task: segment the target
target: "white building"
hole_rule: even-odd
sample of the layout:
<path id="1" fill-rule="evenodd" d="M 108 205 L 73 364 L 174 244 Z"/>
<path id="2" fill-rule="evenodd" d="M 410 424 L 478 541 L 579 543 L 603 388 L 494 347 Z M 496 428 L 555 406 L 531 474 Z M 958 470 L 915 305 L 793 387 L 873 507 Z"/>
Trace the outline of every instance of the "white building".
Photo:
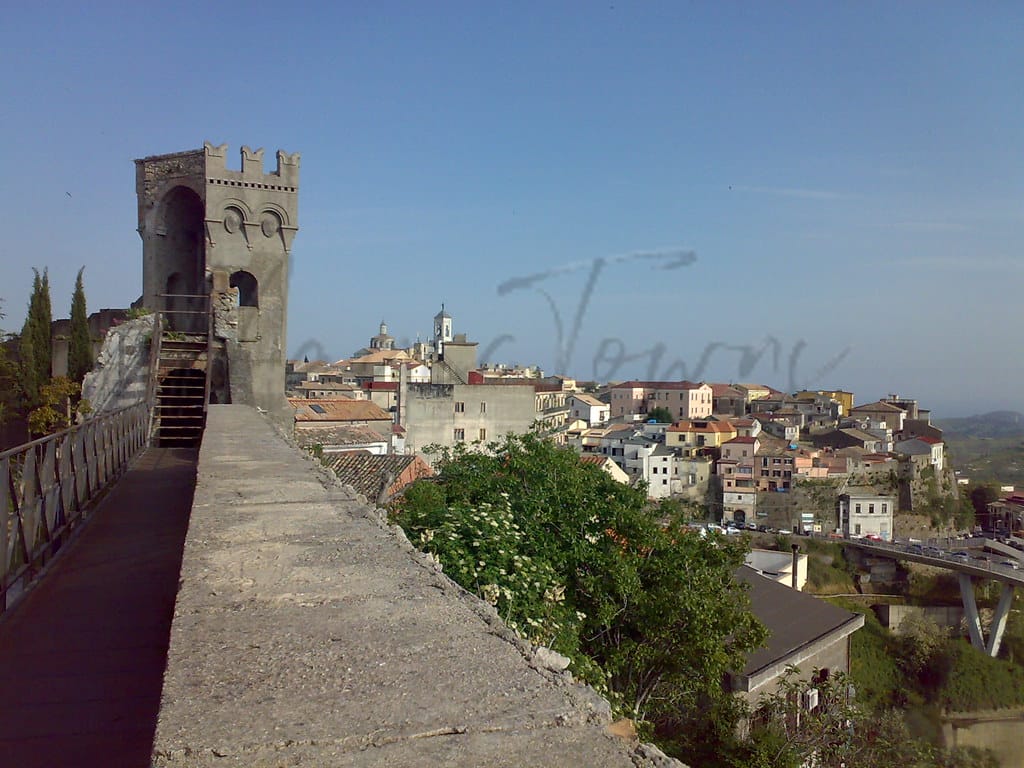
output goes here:
<path id="1" fill-rule="evenodd" d="M 602 425 L 608 422 L 610 415 L 610 405 L 602 402 L 593 396 L 581 393 L 573 393 L 568 397 L 569 415 L 570 420 L 581 419 L 587 422 L 589 426 L 593 427 Z"/>
<path id="2" fill-rule="evenodd" d="M 852 489 L 839 497 L 838 508 L 839 529 L 844 536 L 857 537 L 877 536 L 886 541 L 892 540 L 894 536 L 893 521 L 896 505 L 896 496 L 877 495 L 872 489 L 857 490 Z"/>

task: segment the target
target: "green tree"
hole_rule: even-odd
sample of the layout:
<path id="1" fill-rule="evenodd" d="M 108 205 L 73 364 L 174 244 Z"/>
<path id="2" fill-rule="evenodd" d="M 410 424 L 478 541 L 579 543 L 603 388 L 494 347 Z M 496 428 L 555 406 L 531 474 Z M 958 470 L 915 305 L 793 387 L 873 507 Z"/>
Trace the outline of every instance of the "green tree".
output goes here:
<path id="1" fill-rule="evenodd" d="M 782 768 L 812 765 L 822 768 L 890 768 L 897 765 L 913 768 L 994 768 L 997 764 L 992 753 L 981 750 L 957 748 L 946 750 L 912 738 L 900 711 L 892 709 L 871 710 L 858 704 L 846 675 L 837 673 L 814 685 L 817 695 L 816 706 L 808 707 L 804 695 L 811 686 L 801 679 L 796 668 L 789 668 L 776 692 L 761 699 L 744 755 L 733 765 Z"/>
<path id="2" fill-rule="evenodd" d="M 7 355 L 7 334 L 0 329 L 0 426 L 7 422 L 16 406 L 17 378 L 17 372 L 16 367 Z M 5 315 L 0 309 L 0 319 L 4 319 Z M 0 307 L 2 307 L 2 299 L 0 299 Z"/>
<path id="3" fill-rule="evenodd" d="M 37 379 L 41 385 L 51 378 L 52 358 L 51 333 L 52 319 L 52 310 L 48 274 L 48 270 L 44 268 L 41 278 L 38 270 L 34 270 L 35 275 L 32 300 L 30 304 L 30 312 L 34 315 L 33 324 L 35 361 L 37 373 Z"/>
<path id="4" fill-rule="evenodd" d="M 988 483 L 973 484 L 969 487 L 968 496 L 973 507 L 976 520 L 988 521 L 988 512 L 987 505 L 999 499 L 1001 494 L 997 485 Z"/>
<path id="5" fill-rule="evenodd" d="M 452 579 L 494 605 L 509 624 L 535 643 L 548 645 L 570 658 L 573 671 L 609 695 L 621 711 L 638 720 L 669 728 L 686 716 L 703 716 L 707 702 L 722 697 L 722 680 L 729 670 L 741 668 L 748 652 L 762 643 L 767 633 L 750 611 L 748 595 L 732 574 L 744 561 L 746 544 L 721 536 L 702 538 L 676 518 L 663 525 L 648 509 L 644 492 L 619 484 L 595 466 L 580 462 L 578 455 L 534 434 L 475 448 L 462 445 L 441 451 L 435 464 L 440 474 L 435 482 L 422 481 L 411 486 L 391 514 L 412 540 L 434 556 Z"/>
<path id="6" fill-rule="evenodd" d="M 88 412 L 88 403 L 81 402 L 77 411 L 73 407 L 73 403 L 81 393 L 81 386 L 65 377 L 56 377 L 40 387 L 40 405 L 28 414 L 28 425 L 30 433 L 36 435 L 44 435 L 69 427 L 76 412 Z"/>
<path id="7" fill-rule="evenodd" d="M 652 420 L 660 424 L 670 424 L 675 422 L 669 409 L 663 406 L 659 406 L 647 412 L 647 418 L 648 422 Z"/>
<path id="8" fill-rule="evenodd" d="M 39 399 L 39 390 L 42 383 L 39 379 L 38 373 L 37 356 L 35 351 L 36 335 L 34 328 L 34 318 L 30 310 L 25 320 L 18 341 L 18 388 L 22 403 L 22 408 L 26 409 L 37 406 Z"/>
<path id="9" fill-rule="evenodd" d="M 93 365 L 92 351 L 83 281 L 84 267 L 78 271 L 72 300 L 70 318 L 70 336 L 68 356 L 68 378 L 72 381 L 80 384 Z"/>
<path id="10" fill-rule="evenodd" d="M 22 394 L 23 406 L 26 410 L 37 407 L 41 404 L 40 397 L 40 388 L 50 379 L 51 369 L 51 346 L 50 331 L 52 322 L 50 302 L 48 274 L 45 269 L 41 276 L 38 270 L 34 269 L 33 287 L 25 320 L 19 340 L 19 388 Z"/>

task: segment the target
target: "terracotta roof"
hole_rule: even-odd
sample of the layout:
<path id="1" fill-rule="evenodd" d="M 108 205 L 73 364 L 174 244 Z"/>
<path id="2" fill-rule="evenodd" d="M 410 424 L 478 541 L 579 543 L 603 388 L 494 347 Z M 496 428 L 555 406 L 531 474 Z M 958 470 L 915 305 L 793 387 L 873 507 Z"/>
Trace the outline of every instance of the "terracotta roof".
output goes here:
<path id="1" fill-rule="evenodd" d="M 693 432 L 716 433 L 725 434 L 734 432 L 737 430 L 728 422 L 709 421 L 701 426 L 696 424 L 692 421 L 687 421 L 683 420 L 666 428 L 666 431 L 673 432 Z"/>
<path id="2" fill-rule="evenodd" d="M 310 426 L 297 430 L 294 436 L 297 443 L 302 447 L 321 446 L 346 446 L 372 444 L 387 444 L 387 438 L 369 426 L 354 424 L 346 425 L 322 426 Z"/>
<path id="3" fill-rule="evenodd" d="M 409 354 L 403 350 L 375 350 L 372 352 L 355 358 L 339 360 L 334 365 L 367 364 L 381 364 L 390 363 L 396 361 L 402 362 L 411 360 Z"/>
<path id="4" fill-rule="evenodd" d="M 845 428 L 836 431 L 843 433 L 860 441 L 868 442 L 869 441 L 880 441 L 880 438 L 863 430 L 855 428 Z"/>
<path id="5" fill-rule="evenodd" d="M 590 395 L 581 393 L 575 393 L 570 396 L 576 400 L 591 406 L 606 406 L 607 404 Z"/>
<path id="6" fill-rule="evenodd" d="M 580 455 L 580 462 L 587 464 L 593 464 L 599 466 L 603 466 L 605 462 L 610 460 L 609 457 L 599 454 L 584 454 Z"/>
<path id="7" fill-rule="evenodd" d="M 610 427 L 604 430 L 603 431 L 602 436 L 611 437 L 619 437 L 618 433 L 627 433 L 631 434 L 637 429 L 633 425 L 625 424 Z"/>
<path id="8" fill-rule="evenodd" d="M 889 403 L 882 401 L 875 402 L 855 407 L 851 409 L 851 413 L 856 412 L 880 412 L 905 413 L 905 411 Z"/>
<path id="9" fill-rule="evenodd" d="M 893 457 L 885 453 L 865 453 L 860 457 L 861 461 L 872 463 L 883 463 L 893 461 Z"/>
<path id="10" fill-rule="evenodd" d="M 303 398 L 288 398 L 289 403 L 295 408 L 295 422 L 363 421 L 392 421 L 391 415 L 376 404 L 369 400 L 339 399 L 322 399 L 310 400 Z"/>
<path id="11" fill-rule="evenodd" d="M 758 438 L 747 436 L 738 436 L 726 442 L 726 444 L 752 444 L 759 439 Z"/>
<path id="12" fill-rule="evenodd" d="M 358 388 L 350 384 L 306 380 L 295 385 L 295 389 L 310 390 L 354 391 Z"/>
<path id="13" fill-rule="evenodd" d="M 696 389 L 706 385 L 702 383 L 696 383 L 684 380 L 675 382 L 663 381 L 643 381 L 633 380 L 614 385 L 611 389 L 637 388 L 667 390 L 685 390 Z"/>
<path id="14" fill-rule="evenodd" d="M 328 371 L 332 369 L 332 364 L 322 360 L 314 360 L 309 362 L 301 361 L 293 362 L 293 372 L 313 372 Z"/>
<path id="15" fill-rule="evenodd" d="M 363 452 L 346 452 L 325 457 L 324 463 L 335 472 L 341 482 L 351 486 L 355 491 L 363 495 L 371 502 L 377 501 L 385 477 L 390 476 L 394 484 L 398 476 L 417 460 L 417 456 L 392 454 L 384 455 L 376 455 Z M 422 465 L 419 477 L 428 476 L 433 474 L 426 462 L 418 461 Z M 389 489 L 393 492 L 399 490 L 393 486 Z"/>
<path id="16" fill-rule="evenodd" d="M 713 397 L 721 397 L 725 396 L 734 397 L 743 397 L 743 393 L 738 390 L 730 384 L 718 383 L 709 383 L 712 389 Z"/>

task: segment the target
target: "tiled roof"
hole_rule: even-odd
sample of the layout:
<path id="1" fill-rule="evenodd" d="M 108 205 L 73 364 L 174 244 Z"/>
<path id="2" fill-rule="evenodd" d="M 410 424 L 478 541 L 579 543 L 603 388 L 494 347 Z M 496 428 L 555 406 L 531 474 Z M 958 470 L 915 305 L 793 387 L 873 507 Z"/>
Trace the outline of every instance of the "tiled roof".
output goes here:
<path id="1" fill-rule="evenodd" d="M 644 381 L 632 380 L 612 386 L 612 389 L 637 388 L 664 390 L 687 390 L 696 389 L 706 385 L 702 383 L 696 383 L 684 380 L 675 382 L 665 381 Z"/>
<path id="2" fill-rule="evenodd" d="M 583 454 L 579 456 L 581 463 L 592 464 L 599 466 L 603 466 L 606 462 L 612 460 L 608 457 L 600 454 Z"/>
<path id="3" fill-rule="evenodd" d="M 607 405 L 591 395 L 580 393 L 575 393 L 570 396 L 580 402 L 592 406 L 596 406 L 598 407 Z"/>
<path id="4" fill-rule="evenodd" d="M 740 436 L 730 440 L 725 443 L 726 445 L 731 444 L 752 444 L 759 439 L 758 438 L 747 436 Z"/>
<path id="5" fill-rule="evenodd" d="M 337 361 L 334 365 L 365 364 L 382 364 L 396 362 L 409 361 L 411 358 L 408 353 L 403 350 L 374 350 L 374 351 L 359 357 Z"/>
<path id="6" fill-rule="evenodd" d="M 627 435 L 630 435 L 637 430 L 633 425 L 619 425 L 617 426 L 613 426 L 608 428 L 603 431 L 603 436 L 608 437 L 620 438 Z"/>
<path id="7" fill-rule="evenodd" d="M 692 421 L 681 421 L 666 428 L 666 431 L 673 432 L 697 432 L 725 434 L 735 432 L 735 428 L 728 422 L 709 421 L 705 424 L 701 425 L 697 425 Z"/>
<path id="8" fill-rule="evenodd" d="M 289 398 L 289 402 L 295 409 L 295 422 L 361 421 L 378 421 L 382 420 L 391 421 L 391 415 L 376 404 L 369 400 L 337 399 L 324 399 L 310 400 L 302 398 Z"/>
<path id="9" fill-rule="evenodd" d="M 718 383 L 709 383 L 712 389 L 713 397 L 735 397 L 742 398 L 744 394 L 730 384 Z"/>
<path id="10" fill-rule="evenodd" d="M 845 428 L 838 431 L 843 433 L 860 441 L 878 441 L 882 439 L 865 431 L 855 428 Z"/>
<path id="11" fill-rule="evenodd" d="M 901 413 L 906 412 L 901 409 L 889 403 L 882 401 L 875 402 L 855 407 L 851 409 L 851 413 L 856 412 L 882 412 Z"/>
<path id="12" fill-rule="evenodd" d="M 380 492 L 385 477 L 390 476 L 393 482 L 418 458 L 411 455 L 376 455 L 363 452 L 346 452 L 325 457 L 324 463 L 333 470 L 341 482 L 348 485 L 372 502 L 376 500 Z M 433 474 L 424 463 L 422 476 Z"/>
<path id="13" fill-rule="evenodd" d="M 387 445 L 387 439 L 370 426 L 353 424 L 351 425 L 317 426 L 308 426 L 295 431 L 295 439 L 301 447 L 322 446 L 343 446 L 362 445 L 375 443 Z"/>
<path id="14" fill-rule="evenodd" d="M 316 381 L 311 381 L 307 380 L 298 383 L 295 387 L 296 389 L 309 390 L 353 391 L 357 388 L 352 385 L 339 383 Z"/>

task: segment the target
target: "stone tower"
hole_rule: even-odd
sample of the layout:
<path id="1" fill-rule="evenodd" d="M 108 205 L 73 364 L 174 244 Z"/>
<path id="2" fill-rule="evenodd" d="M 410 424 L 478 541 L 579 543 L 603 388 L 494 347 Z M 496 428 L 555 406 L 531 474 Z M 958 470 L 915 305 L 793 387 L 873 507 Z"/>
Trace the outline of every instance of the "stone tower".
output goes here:
<path id="1" fill-rule="evenodd" d="M 143 242 L 143 306 L 165 313 L 166 325 L 176 331 L 210 339 L 208 358 L 211 402 L 249 403 L 276 414 L 283 412 L 287 303 L 290 251 L 297 227 L 297 203 L 300 154 L 278 151 L 276 171 L 264 173 L 262 149 L 241 148 L 241 170 L 226 168 L 226 145 L 215 146 L 206 141 L 203 149 L 148 157 L 135 161 L 138 205 L 138 230 Z"/>
<path id="2" fill-rule="evenodd" d="M 441 311 L 434 318 L 434 351 L 436 358 L 443 359 L 444 344 L 452 340 L 452 325 L 453 319 L 446 311 L 442 303 Z"/>

